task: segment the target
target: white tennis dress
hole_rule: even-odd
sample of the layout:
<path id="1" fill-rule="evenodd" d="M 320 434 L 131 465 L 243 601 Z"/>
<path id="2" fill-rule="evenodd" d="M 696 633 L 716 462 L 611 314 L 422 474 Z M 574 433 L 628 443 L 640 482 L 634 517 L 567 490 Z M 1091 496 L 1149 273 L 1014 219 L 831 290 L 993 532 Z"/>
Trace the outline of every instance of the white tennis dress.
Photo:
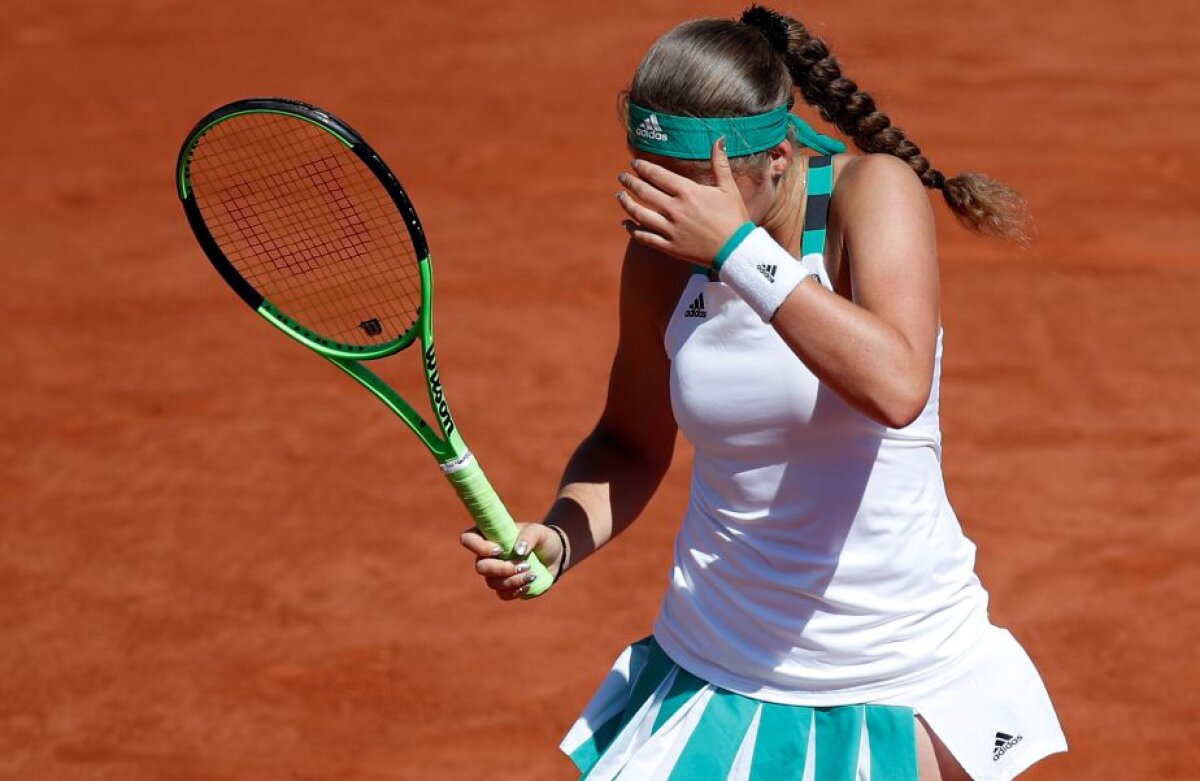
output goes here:
<path id="1" fill-rule="evenodd" d="M 694 274 L 667 329 L 666 348 L 671 360 L 671 399 L 679 427 L 695 448 L 691 500 L 676 542 L 674 570 L 653 634 L 666 652 L 682 666 L 725 688 L 770 701 L 814 705 L 835 705 L 873 701 L 897 692 L 974 647 L 988 626 L 986 593 L 973 573 L 975 547 L 962 533 L 941 481 L 937 373 L 940 368 L 940 334 L 932 393 L 918 420 L 901 430 L 889 429 L 857 412 L 813 375 L 777 334 L 728 287 Z"/>

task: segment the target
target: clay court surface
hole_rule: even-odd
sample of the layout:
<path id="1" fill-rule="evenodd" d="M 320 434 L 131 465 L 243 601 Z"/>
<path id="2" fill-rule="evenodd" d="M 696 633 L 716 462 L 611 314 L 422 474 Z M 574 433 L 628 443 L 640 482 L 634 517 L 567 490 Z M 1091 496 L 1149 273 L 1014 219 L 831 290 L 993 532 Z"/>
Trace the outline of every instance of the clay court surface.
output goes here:
<path id="1" fill-rule="evenodd" d="M 171 181 L 178 145 L 199 115 L 237 96 L 285 94 L 318 103 L 350 120 L 392 165 L 421 210 L 437 264 L 439 356 L 458 423 L 515 515 L 536 520 L 547 506 L 565 459 L 598 415 L 615 334 L 616 285 L 623 244 L 614 178 L 627 159 L 614 101 L 654 37 L 687 17 L 736 14 L 741 4 L 671 0 L 578 7 L 566 3 L 234 2 L 6 0 L 0 24 L 0 91 L 7 114 L 0 140 L 0 305 L 5 345 L 0 354 L 0 779 L 61 780 L 571 779 L 555 745 L 617 652 L 648 631 L 662 586 L 691 461 L 684 443 L 661 494 L 631 531 L 534 604 L 498 604 L 477 580 L 456 539 L 467 518 L 421 446 L 366 393 L 250 314 L 210 269 L 185 223 Z M 1200 478 L 1200 169 L 1200 4 L 1185 2 L 855 0 L 786 5 L 829 39 L 846 67 L 944 171 L 985 170 L 1025 191 L 1040 222 L 1032 251 L 972 238 L 939 209 L 946 343 L 943 413 L 947 483 L 992 597 L 992 620 L 1013 630 L 1042 670 L 1073 748 L 1027 774 L 1030 779 L 1195 779 Z"/>

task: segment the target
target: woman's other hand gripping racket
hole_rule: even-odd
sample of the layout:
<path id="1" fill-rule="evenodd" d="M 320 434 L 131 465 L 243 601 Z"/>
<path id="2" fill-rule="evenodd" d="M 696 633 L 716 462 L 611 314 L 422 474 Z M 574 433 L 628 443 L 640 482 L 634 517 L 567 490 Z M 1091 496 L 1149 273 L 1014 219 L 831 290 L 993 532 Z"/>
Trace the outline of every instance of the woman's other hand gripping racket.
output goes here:
<path id="1" fill-rule="evenodd" d="M 463 547 L 476 556 L 476 571 L 483 576 L 488 587 L 494 591 L 499 599 L 506 601 L 524 597 L 536 582 L 537 576 L 532 570 L 530 559 L 543 562 L 556 579 L 563 571 L 567 556 L 563 537 L 551 526 L 540 524 L 517 524 L 519 531 L 518 538 L 511 555 L 506 555 L 502 548 L 482 535 L 477 528 L 463 533 L 460 540 Z"/>

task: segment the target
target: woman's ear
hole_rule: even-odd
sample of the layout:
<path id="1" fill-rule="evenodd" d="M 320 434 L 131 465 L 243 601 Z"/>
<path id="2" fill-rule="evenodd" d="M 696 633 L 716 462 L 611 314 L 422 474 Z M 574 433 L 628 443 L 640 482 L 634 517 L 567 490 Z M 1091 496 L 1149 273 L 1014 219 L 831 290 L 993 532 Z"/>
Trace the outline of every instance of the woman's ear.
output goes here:
<path id="1" fill-rule="evenodd" d="M 785 139 L 768 151 L 769 156 L 768 173 L 772 181 L 778 182 L 784 175 L 794 162 L 794 150 L 791 143 Z"/>

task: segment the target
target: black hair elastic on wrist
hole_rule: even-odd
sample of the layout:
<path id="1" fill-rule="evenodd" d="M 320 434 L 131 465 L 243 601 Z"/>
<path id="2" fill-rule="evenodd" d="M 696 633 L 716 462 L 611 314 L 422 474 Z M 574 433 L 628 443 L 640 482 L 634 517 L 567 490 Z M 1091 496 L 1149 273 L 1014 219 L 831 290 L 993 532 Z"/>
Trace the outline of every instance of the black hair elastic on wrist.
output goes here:
<path id="1" fill-rule="evenodd" d="M 566 569 L 569 549 L 565 533 L 562 529 L 555 525 L 551 524 L 544 524 L 549 528 L 556 533 L 560 541 L 560 545 L 562 549 L 562 554 L 553 581 L 556 582 Z"/>

